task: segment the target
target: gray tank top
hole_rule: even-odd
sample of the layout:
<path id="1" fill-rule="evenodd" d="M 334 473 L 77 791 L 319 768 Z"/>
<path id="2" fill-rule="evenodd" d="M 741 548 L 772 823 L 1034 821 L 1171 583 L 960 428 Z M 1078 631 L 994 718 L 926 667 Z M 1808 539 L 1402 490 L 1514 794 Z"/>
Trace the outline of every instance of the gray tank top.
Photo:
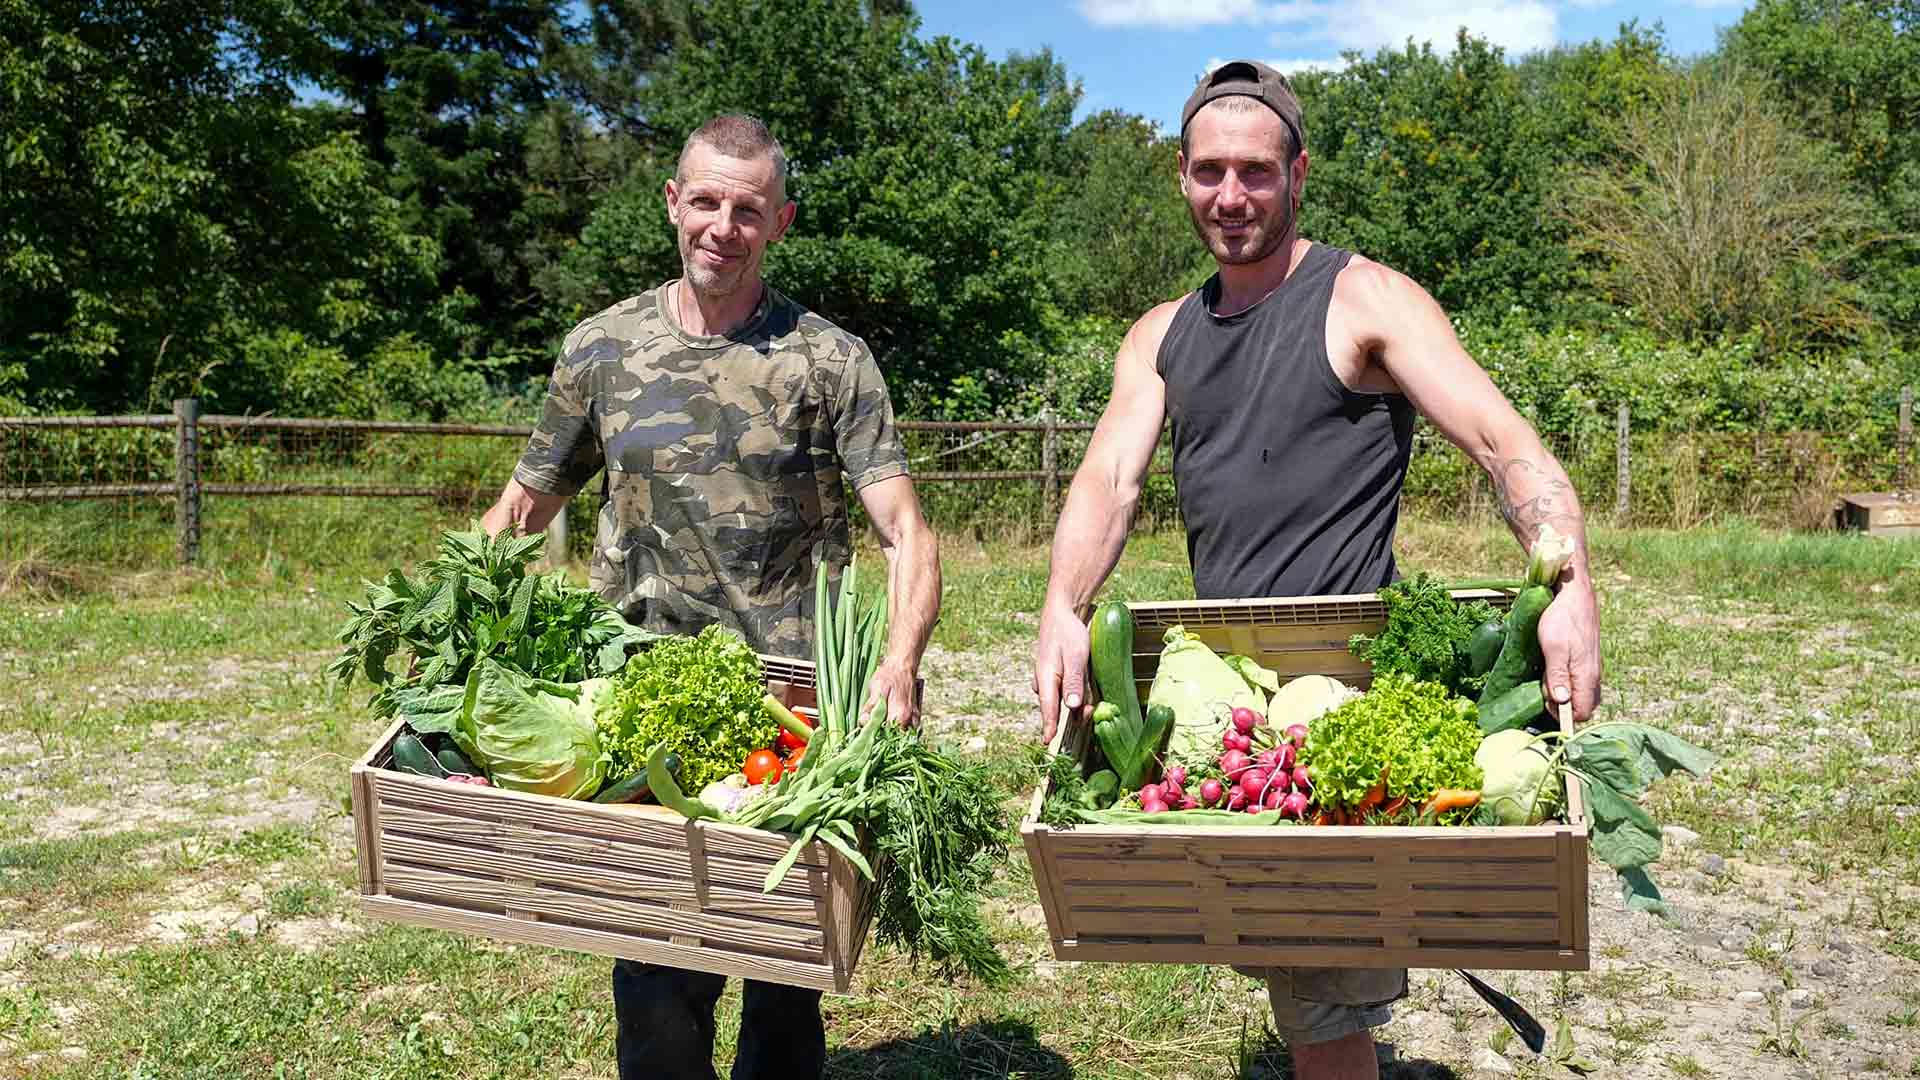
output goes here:
<path id="1" fill-rule="evenodd" d="M 1410 451 L 1414 410 L 1403 395 L 1354 393 L 1334 375 L 1325 345 L 1326 321 L 1336 277 L 1352 253 L 1315 243 L 1280 288 L 1245 312 L 1221 318 L 1212 313 L 1220 292 L 1217 275 L 1186 299 L 1171 322 L 1157 358 L 1172 430 L 1173 472 L 1188 535 L 1197 598 L 1208 599 L 1344 594 L 1374 591 L 1396 578 L 1391 545 Z"/>

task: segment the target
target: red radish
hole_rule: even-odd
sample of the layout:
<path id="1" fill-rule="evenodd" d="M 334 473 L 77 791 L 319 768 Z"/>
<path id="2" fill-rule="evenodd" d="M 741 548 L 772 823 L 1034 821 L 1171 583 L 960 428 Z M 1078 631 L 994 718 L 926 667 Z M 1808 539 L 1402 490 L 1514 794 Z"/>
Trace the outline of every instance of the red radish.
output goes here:
<path id="1" fill-rule="evenodd" d="M 1239 787 L 1242 792 L 1249 800 L 1256 801 L 1261 798 L 1270 778 L 1270 773 L 1254 767 L 1245 772 L 1240 779 Z"/>
<path id="2" fill-rule="evenodd" d="M 1304 818 L 1309 802 L 1306 795 L 1297 791 L 1285 796 L 1282 800 L 1279 808 L 1285 816 L 1297 819 Z"/>
<path id="3" fill-rule="evenodd" d="M 1302 765 L 1296 765 L 1292 773 L 1292 783 L 1294 788 L 1302 792 L 1311 792 L 1313 785 L 1306 766 Z"/>
<path id="4" fill-rule="evenodd" d="M 1247 804 L 1248 800 L 1243 791 L 1237 785 L 1232 788 L 1227 796 L 1226 807 L 1229 811 L 1237 811 L 1243 809 Z"/>
<path id="5" fill-rule="evenodd" d="M 1186 769 L 1183 765 L 1176 764 L 1166 767 L 1164 779 L 1176 787 L 1184 787 L 1188 774 Z"/>
<path id="6" fill-rule="evenodd" d="M 1190 795 L 1183 798 L 1180 803 L 1179 809 L 1186 810 L 1198 809 L 1201 805 L 1199 801 Z"/>
<path id="7" fill-rule="evenodd" d="M 1223 754 L 1219 761 L 1220 767 L 1229 779 L 1237 781 L 1242 773 L 1252 765 L 1252 760 L 1245 752 L 1237 749 L 1232 749 Z"/>
<path id="8" fill-rule="evenodd" d="M 1144 813 L 1152 814 L 1168 812 L 1169 808 L 1166 803 L 1158 799 L 1143 802 L 1141 808 Z"/>
<path id="9" fill-rule="evenodd" d="M 1229 751 L 1236 749 L 1238 737 L 1236 733 L 1230 725 L 1222 732 L 1221 741 L 1222 749 Z"/>
<path id="10" fill-rule="evenodd" d="M 1232 712 L 1231 717 L 1233 729 L 1243 735 L 1249 735 L 1259 723 L 1259 716 L 1247 707 L 1235 707 Z"/>
<path id="11" fill-rule="evenodd" d="M 1277 749 L 1280 756 L 1276 767 L 1282 771 L 1290 771 L 1295 765 L 1297 758 L 1296 750 L 1292 743 L 1282 743 Z"/>
<path id="12" fill-rule="evenodd" d="M 1138 793 L 1139 800 L 1143 805 L 1149 801 L 1164 801 L 1163 790 L 1158 784 L 1147 784 L 1142 786 Z"/>
<path id="13" fill-rule="evenodd" d="M 1279 767 L 1281 754 L 1277 748 L 1262 751 L 1254 757 L 1260 767 L 1271 771 Z"/>
<path id="14" fill-rule="evenodd" d="M 1263 806 L 1268 810 L 1280 809 L 1284 798 L 1288 797 L 1277 787 L 1269 787 L 1262 801 Z"/>
<path id="15" fill-rule="evenodd" d="M 1250 801 L 1244 809 L 1248 814 L 1257 814 L 1263 812 L 1264 806 L 1258 801 Z"/>
<path id="16" fill-rule="evenodd" d="M 1167 802 L 1170 806 L 1175 805 L 1186 798 L 1186 793 L 1181 785 L 1174 783 L 1170 778 L 1160 785 L 1161 796 L 1163 801 Z"/>
<path id="17" fill-rule="evenodd" d="M 1202 782 L 1199 789 L 1201 802 L 1207 806 L 1212 806 L 1220 802 L 1224 791 L 1222 783 L 1216 779 L 1209 778 Z"/>
<path id="18" fill-rule="evenodd" d="M 1235 734 L 1235 748 L 1244 752 L 1251 753 L 1253 748 L 1253 738 L 1249 735 Z"/>
<path id="19" fill-rule="evenodd" d="M 1297 746 L 1304 746 L 1307 740 L 1308 734 L 1307 726 L 1303 724 L 1293 724 L 1286 729 L 1286 739 Z"/>

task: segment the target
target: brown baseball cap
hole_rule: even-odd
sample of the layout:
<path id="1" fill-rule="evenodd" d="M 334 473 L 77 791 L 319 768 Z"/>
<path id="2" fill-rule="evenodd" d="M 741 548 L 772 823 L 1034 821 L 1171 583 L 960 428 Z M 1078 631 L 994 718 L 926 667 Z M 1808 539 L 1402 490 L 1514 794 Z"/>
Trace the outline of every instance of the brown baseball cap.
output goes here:
<path id="1" fill-rule="evenodd" d="M 1239 60 L 1222 64 L 1203 78 L 1185 104 L 1182 117 L 1182 134 L 1199 110 L 1211 101 L 1227 96 L 1244 96 L 1256 99 L 1276 113 L 1292 134 L 1296 150 L 1305 150 L 1303 114 L 1300 104 L 1285 76 L 1270 66 L 1255 61 Z"/>

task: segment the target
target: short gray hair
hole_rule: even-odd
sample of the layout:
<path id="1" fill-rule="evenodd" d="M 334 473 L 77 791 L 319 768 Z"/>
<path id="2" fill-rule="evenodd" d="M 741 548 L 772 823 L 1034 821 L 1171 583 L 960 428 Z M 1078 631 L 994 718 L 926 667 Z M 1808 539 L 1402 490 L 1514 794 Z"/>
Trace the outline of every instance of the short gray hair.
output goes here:
<path id="1" fill-rule="evenodd" d="M 785 186 L 788 173 L 787 159 L 781 146 L 765 123 L 756 117 L 742 113 L 728 113 L 713 118 L 690 135 L 683 146 L 676 169 L 676 183 L 685 184 L 687 159 L 696 144 L 703 144 L 722 154 L 743 160 L 767 157 L 773 163 L 776 187 L 781 201 L 785 202 Z"/>

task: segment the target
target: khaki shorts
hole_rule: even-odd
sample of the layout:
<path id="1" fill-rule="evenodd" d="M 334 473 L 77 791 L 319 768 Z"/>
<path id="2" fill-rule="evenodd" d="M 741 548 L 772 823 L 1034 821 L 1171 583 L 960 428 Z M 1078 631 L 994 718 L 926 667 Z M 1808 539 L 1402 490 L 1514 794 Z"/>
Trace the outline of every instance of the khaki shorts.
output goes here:
<path id="1" fill-rule="evenodd" d="M 1391 1004 L 1408 995 L 1408 974 L 1406 969 L 1323 968 L 1263 968 L 1235 966 L 1234 970 L 1249 977 L 1266 979 L 1277 1035 L 1291 1044 L 1309 1044 L 1329 1041 L 1389 1023 L 1392 1016 Z"/>

